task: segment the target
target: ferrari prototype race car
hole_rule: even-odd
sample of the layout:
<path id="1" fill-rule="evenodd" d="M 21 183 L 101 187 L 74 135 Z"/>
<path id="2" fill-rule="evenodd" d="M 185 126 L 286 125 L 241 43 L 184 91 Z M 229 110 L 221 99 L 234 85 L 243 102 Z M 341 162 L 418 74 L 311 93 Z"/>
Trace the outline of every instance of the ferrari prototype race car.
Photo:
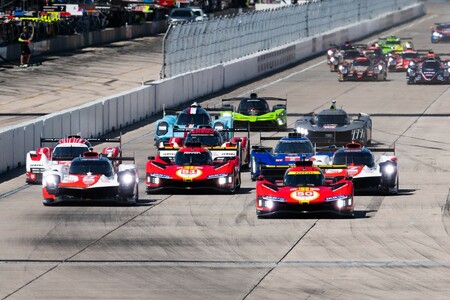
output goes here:
<path id="1" fill-rule="evenodd" d="M 345 110 L 336 108 L 336 101 L 332 101 L 332 105 L 329 109 L 325 109 L 316 114 L 312 112 L 301 117 L 294 123 L 294 129 L 296 132 L 306 136 L 317 146 L 325 146 L 330 145 L 343 146 L 352 141 L 358 142 L 364 145 L 370 144 L 372 139 L 372 122 L 371 118 L 368 114 L 362 113 L 357 114 L 352 120 Z"/>
<path id="2" fill-rule="evenodd" d="M 416 63 L 412 62 L 409 66 L 406 72 L 407 84 L 450 84 L 450 63 L 447 61 L 442 61 L 438 55 L 431 55 L 429 54 L 421 60 Z"/>
<path id="3" fill-rule="evenodd" d="M 213 120 L 212 114 L 220 115 L 215 109 L 213 113 L 210 113 L 205 109 L 201 107 L 198 103 L 194 103 L 181 111 L 164 110 L 162 119 L 156 121 L 156 129 L 155 136 L 156 146 L 160 142 L 167 142 L 172 137 L 184 137 L 184 131 L 174 132 L 174 129 L 190 129 L 204 127 L 210 127 L 219 130 L 232 128 L 233 124 L 233 120 L 231 116 L 225 115 Z"/>
<path id="4" fill-rule="evenodd" d="M 411 48 L 412 49 L 407 49 L 401 52 L 395 52 L 395 51 L 388 54 L 388 70 L 391 72 L 402 71 L 406 71 L 411 62 L 416 63 L 420 60 L 420 55 L 419 51 L 417 51 Z"/>
<path id="5" fill-rule="evenodd" d="M 69 169 L 62 165 L 52 165 L 51 168 L 43 173 L 42 190 L 44 201 L 44 205 L 49 205 L 60 202 L 69 201 L 98 201 L 100 200 L 113 201 L 123 204 L 136 204 L 139 196 L 138 186 L 139 178 L 137 169 L 135 164 L 126 164 L 122 161 L 131 160 L 135 158 L 121 157 L 108 157 L 93 151 L 89 151 L 72 160 Z M 113 161 L 119 162 L 115 167 Z"/>
<path id="6" fill-rule="evenodd" d="M 314 162 L 318 164 L 329 164 L 331 155 L 332 155 L 335 149 L 322 149 L 322 152 L 317 152 L 310 140 L 298 133 L 289 133 L 287 137 L 260 137 L 260 143 L 261 144 L 253 146 L 250 154 L 251 158 L 251 165 L 250 170 L 251 174 L 251 178 L 254 182 L 261 173 L 261 167 L 272 166 L 294 166 L 296 162 L 313 159 Z M 261 143 L 265 140 L 276 140 L 278 141 L 275 148 L 264 146 Z"/>
<path id="7" fill-rule="evenodd" d="M 78 135 L 72 135 L 65 138 L 40 138 L 40 146 L 37 150 L 29 151 L 26 156 L 26 182 L 31 184 L 35 183 L 39 185 L 42 181 L 42 175 L 44 171 L 54 164 L 62 164 L 68 167 L 73 159 L 92 149 L 93 144 L 104 143 L 119 143 L 119 147 L 104 147 L 101 154 L 113 157 L 117 157 L 121 156 L 121 138 L 114 139 L 108 138 L 82 138 Z M 45 147 L 46 144 L 56 144 L 54 147 Z"/>
<path id="8" fill-rule="evenodd" d="M 360 55 L 360 56 L 349 63 L 345 62 L 340 65 L 338 69 L 338 79 L 340 82 L 354 80 L 364 80 L 379 81 L 387 79 L 387 69 L 385 61 L 380 59 L 375 59 L 363 54 Z"/>
<path id="9" fill-rule="evenodd" d="M 431 28 L 431 43 L 433 43 L 450 42 L 450 22 L 446 22 L 442 23 L 435 23 Z"/>
<path id="10" fill-rule="evenodd" d="M 344 44 L 340 45 L 329 45 L 332 47 L 327 50 L 327 63 L 329 67 L 331 72 L 337 72 L 339 65 L 346 61 L 348 62 L 352 61 L 356 58 L 361 54 L 360 48 L 364 48 L 367 46 L 364 44 L 354 44 L 348 41 L 347 40 Z"/>
<path id="11" fill-rule="evenodd" d="M 150 157 L 146 165 L 146 192 L 150 193 L 165 190 L 173 191 L 174 189 L 189 190 L 195 189 L 200 190 L 213 190 L 226 193 L 234 193 L 239 189 L 241 184 L 240 163 L 238 154 L 239 150 L 235 149 L 226 150 L 222 149 L 215 150 L 202 147 L 201 144 L 188 144 L 186 143 L 184 147 L 178 150 L 173 158 L 171 153 L 167 153 L 165 149 L 160 151 L 156 157 Z"/>
<path id="12" fill-rule="evenodd" d="M 213 156 L 213 159 L 217 158 L 214 155 L 218 155 L 221 153 L 217 150 L 234 150 L 238 151 L 239 160 L 241 164 L 241 168 L 249 166 L 250 160 L 250 145 L 249 132 L 247 131 L 247 136 L 234 136 L 234 132 L 244 132 L 244 130 L 236 129 L 225 129 L 220 131 L 220 132 L 212 128 L 199 128 L 186 131 L 186 138 L 178 137 L 170 138 L 167 143 L 160 143 L 158 147 L 159 151 L 165 150 L 165 157 L 170 157 L 174 158 L 177 150 L 181 148 L 186 144 L 201 144 L 202 147 L 212 150 Z M 224 140 L 222 132 L 231 132 L 233 135 L 231 139 L 227 141 Z M 180 130 L 181 129 L 176 130 L 174 132 L 183 131 L 186 129 Z"/>
<path id="13" fill-rule="evenodd" d="M 381 48 L 383 53 L 386 54 L 393 52 L 398 52 L 408 48 L 413 48 L 412 38 L 410 37 L 398 37 L 394 35 L 389 36 L 391 37 L 385 37 L 379 38 L 378 42 L 377 43 Z"/>
<path id="14" fill-rule="evenodd" d="M 285 168 L 275 167 L 263 168 L 256 184 L 256 213 L 258 217 L 268 216 L 281 213 L 331 213 L 343 216 L 353 217 L 354 213 L 354 196 L 353 184 L 351 178 L 347 176 L 336 177 L 331 180 L 327 180 L 322 169 L 312 165 L 312 161 L 298 162 L 297 166 Z M 339 168 L 345 168 L 345 166 L 336 166 Z"/>
<path id="15" fill-rule="evenodd" d="M 337 150 L 332 157 L 332 165 L 342 164 L 347 166 L 347 169 L 327 169 L 323 172 L 327 178 L 332 178 L 336 176 L 342 176 L 347 175 L 352 177 L 355 191 L 359 191 L 368 192 L 372 191 L 384 193 L 394 194 L 398 193 L 399 176 L 398 172 L 397 159 L 395 155 L 395 148 L 367 148 L 358 143 L 349 143 L 347 146 Z M 393 155 L 382 154 L 377 160 L 372 152 L 392 152 Z"/>
<path id="16" fill-rule="evenodd" d="M 250 97 L 243 97 L 226 99 L 222 99 L 221 117 L 227 116 L 233 118 L 233 126 L 236 128 L 249 128 L 252 130 L 285 130 L 287 126 L 287 99 L 283 98 L 269 97 L 260 97 L 255 93 L 251 93 Z M 236 111 L 233 105 L 226 102 L 239 101 L 239 105 Z M 273 105 L 272 110 L 269 106 L 268 101 L 278 102 L 277 104 Z"/>

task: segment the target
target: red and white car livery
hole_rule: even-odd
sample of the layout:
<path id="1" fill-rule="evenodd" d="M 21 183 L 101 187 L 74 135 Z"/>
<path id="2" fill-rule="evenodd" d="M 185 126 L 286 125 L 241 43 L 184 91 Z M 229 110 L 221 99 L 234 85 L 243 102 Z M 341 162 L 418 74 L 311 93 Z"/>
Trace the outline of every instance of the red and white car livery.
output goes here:
<path id="1" fill-rule="evenodd" d="M 122 157 L 108 157 L 96 152 L 89 151 L 80 156 L 72 160 L 70 166 L 66 168 L 59 165 L 52 165 L 43 173 L 42 186 L 42 192 L 45 206 L 59 202 L 72 200 L 79 201 L 105 200 L 110 201 L 114 201 L 125 204 L 136 204 L 139 196 L 138 186 L 139 178 L 137 169 L 135 164 L 126 164 L 121 162 L 128 160 L 134 160 L 134 158 Z M 117 170 L 112 161 L 114 161 L 118 163 Z"/>
<path id="2" fill-rule="evenodd" d="M 375 191 L 394 194 L 398 193 L 399 173 L 398 175 L 397 158 L 395 155 L 395 148 L 367 148 L 356 142 L 348 143 L 345 147 L 336 150 L 332 158 L 332 164 L 337 165 L 346 165 L 347 169 L 325 169 L 324 173 L 327 178 L 332 178 L 342 176 L 345 174 L 353 178 L 355 191 Z M 377 160 L 373 152 L 393 153 L 393 155 L 383 154 Z"/>
<path id="3" fill-rule="evenodd" d="M 388 54 L 388 69 L 390 72 L 401 71 L 406 71 L 411 62 L 416 63 L 421 59 L 421 54 L 417 51 L 411 48 L 409 48 L 399 52 L 392 52 Z"/>
<path id="4" fill-rule="evenodd" d="M 296 167 L 283 168 L 279 166 L 267 167 L 262 168 L 261 172 L 256 185 L 256 213 L 258 217 L 262 217 L 282 213 L 331 213 L 346 216 L 353 216 L 354 212 L 353 185 L 351 178 L 347 176 L 336 177 L 334 180 L 327 180 L 322 169 L 314 166 L 312 161 L 297 162 Z M 345 166 L 339 166 L 339 168 L 345 168 Z M 280 172 L 285 175 L 279 176 Z M 327 166 L 329 169 L 333 166 Z"/>
<path id="5" fill-rule="evenodd" d="M 40 146 L 37 150 L 29 151 L 26 156 L 26 183 L 41 183 L 43 172 L 50 166 L 54 164 L 59 164 L 68 167 L 73 159 L 92 149 L 92 143 L 101 143 L 106 142 L 121 143 L 121 139 L 100 139 L 90 139 L 82 138 L 78 135 L 73 135 L 63 138 L 40 138 Z M 107 147 L 102 149 L 102 154 L 112 157 L 119 157 L 121 154 L 121 146 L 117 147 Z M 53 147 L 44 147 L 44 145 L 49 143 L 58 143 Z"/>
<path id="6" fill-rule="evenodd" d="M 237 149 L 231 150 L 217 149 L 207 149 L 198 144 L 188 144 L 176 151 L 174 157 L 171 152 L 174 150 L 160 150 L 156 157 L 150 157 L 146 165 L 146 189 L 147 193 L 155 192 L 163 190 L 184 189 L 191 189 L 214 190 L 229 193 L 234 193 L 241 186 L 240 164 Z M 217 152 L 214 156 L 212 152 Z"/>

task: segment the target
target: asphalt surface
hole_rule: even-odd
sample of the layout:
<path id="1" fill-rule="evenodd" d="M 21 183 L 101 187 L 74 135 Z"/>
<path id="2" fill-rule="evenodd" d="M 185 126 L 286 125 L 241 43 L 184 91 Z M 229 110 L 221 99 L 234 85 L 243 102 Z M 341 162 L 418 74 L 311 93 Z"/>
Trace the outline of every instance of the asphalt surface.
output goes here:
<path id="1" fill-rule="evenodd" d="M 243 186 L 236 195 L 219 195 L 186 193 L 146 195 L 143 178 L 147 156 L 154 153 L 153 143 L 154 121 L 130 129 L 123 136 L 125 153 L 135 153 L 141 177 L 139 205 L 131 207 L 92 203 L 43 207 L 40 186 L 26 186 L 23 174 L 0 183 L 0 298 L 8 299 L 328 299 L 447 299 L 450 291 L 450 278 L 449 147 L 450 85 L 407 86 L 404 73 L 389 73 L 387 82 L 338 82 L 336 74 L 329 72 L 323 56 L 280 73 L 229 92 L 226 96 L 243 95 L 254 89 L 261 95 L 280 97 L 288 96 L 288 113 L 306 113 L 328 107 L 333 99 L 348 112 L 364 112 L 373 115 L 373 142 L 378 147 L 395 146 L 400 170 L 400 190 L 398 195 L 360 194 L 355 195 L 356 214 L 354 219 L 342 219 L 321 215 L 265 219 L 257 219 L 255 212 L 255 183 L 251 181 L 249 173 L 242 173 Z M 445 4 L 428 5 L 428 14 L 423 18 L 376 35 L 365 41 L 371 41 L 382 35 L 412 36 L 416 47 L 422 49 L 430 48 L 429 27 L 433 22 L 450 20 L 449 6 Z M 432 45 L 435 52 L 447 52 L 449 44 Z M 251 137 L 253 143 L 259 143 L 255 132 Z M 288 119 L 292 125 L 297 117 L 290 115 Z M 207 103 L 218 101 L 214 98 Z"/>

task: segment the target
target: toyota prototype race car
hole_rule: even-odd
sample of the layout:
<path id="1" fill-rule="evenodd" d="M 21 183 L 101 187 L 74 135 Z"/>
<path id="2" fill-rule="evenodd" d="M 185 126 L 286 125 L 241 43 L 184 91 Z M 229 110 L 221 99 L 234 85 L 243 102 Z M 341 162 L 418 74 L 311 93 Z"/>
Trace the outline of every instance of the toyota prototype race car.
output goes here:
<path id="1" fill-rule="evenodd" d="M 409 48 L 413 48 L 412 38 L 410 37 L 398 37 L 394 35 L 389 36 L 391 37 L 385 37 L 379 38 L 378 42 L 377 43 L 381 48 L 383 53 L 386 54 L 393 52 L 403 51 L 405 49 Z"/>
<path id="2" fill-rule="evenodd" d="M 139 179 L 138 172 L 135 164 L 126 164 L 122 161 L 129 160 L 134 160 L 134 158 L 122 157 L 109 157 L 93 151 L 87 151 L 82 155 L 72 160 L 69 169 L 61 165 L 52 165 L 49 170 L 43 172 L 42 190 L 44 201 L 44 206 L 66 201 L 98 201 L 100 200 L 113 201 L 123 204 L 136 204 L 139 197 L 138 185 Z M 113 160 L 119 163 L 114 165 Z"/>
<path id="3" fill-rule="evenodd" d="M 340 45 L 331 45 L 330 44 L 331 48 L 327 50 L 327 63 L 329 67 L 331 72 L 337 72 L 339 65 L 345 61 L 349 62 L 354 60 L 356 58 L 361 54 L 360 48 L 363 48 L 367 45 L 363 44 L 353 44 L 347 40 L 344 44 Z"/>
<path id="4" fill-rule="evenodd" d="M 387 71 L 386 64 L 383 60 L 379 59 L 375 59 L 363 54 L 360 55 L 360 56 L 349 63 L 345 62 L 340 65 L 338 69 L 338 81 L 342 82 L 345 81 L 365 80 L 378 81 L 387 80 Z"/>
<path id="5" fill-rule="evenodd" d="M 169 157 L 168 153 L 172 153 L 172 158 L 174 157 L 178 149 L 182 148 L 185 143 L 190 144 L 196 143 L 207 149 L 214 150 L 234 150 L 239 151 L 239 159 L 242 167 L 248 167 L 250 162 L 250 145 L 249 132 L 247 131 L 247 137 L 234 136 L 234 132 L 244 132 L 244 130 L 236 129 L 225 129 L 220 132 L 212 128 L 200 128 L 194 129 L 185 132 L 186 136 L 185 138 L 177 137 L 170 138 L 167 143 L 160 143 L 158 146 L 159 151 L 164 150 L 173 150 L 171 151 L 166 151 L 166 157 Z M 233 137 L 229 140 L 225 141 L 221 133 L 225 131 L 233 133 Z M 214 155 L 219 154 L 219 151 L 213 151 L 213 159 L 215 159 Z M 173 130 L 176 131 L 183 131 L 181 130 Z"/>
<path id="6" fill-rule="evenodd" d="M 233 126 L 236 128 L 249 128 L 252 130 L 274 130 L 276 131 L 285 130 L 287 126 L 287 99 L 283 98 L 269 97 L 260 97 L 255 93 L 251 93 L 250 97 L 242 97 L 226 99 L 222 99 L 221 117 L 229 116 L 229 117 L 233 118 Z M 225 102 L 239 101 L 239 105 L 236 111 L 233 105 L 225 103 Z M 268 101 L 280 102 L 270 108 Z"/>
<path id="7" fill-rule="evenodd" d="M 273 167 L 263 168 L 256 185 L 256 213 L 258 217 L 262 217 L 282 213 L 331 213 L 343 216 L 353 217 L 354 213 L 354 193 L 353 184 L 351 178 L 347 176 L 337 176 L 332 179 L 326 179 L 324 172 L 321 168 L 312 165 L 312 161 L 306 161 L 302 162 L 297 162 L 297 166 L 285 168 Z M 341 169 L 346 166 L 335 166 Z M 327 166 L 332 170 L 333 166 Z"/>
<path id="8" fill-rule="evenodd" d="M 121 157 L 121 138 L 82 138 L 78 135 L 71 135 L 65 138 L 40 138 L 40 146 L 37 150 L 29 151 L 26 156 L 26 182 L 31 184 L 35 183 L 39 185 L 42 181 L 42 175 L 44 171 L 52 165 L 57 164 L 62 164 L 68 167 L 73 159 L 92 149 L 92 144 L 105 143 L 119 143 L 119 147 L 104 147 L 101 154 L 113 157 Z M 53 147 L 46 147 L 45 144 L 57 144 Z"/>
<path id="9" fill-rule="evenodd" d="M 450 42 L 450 22 L 445 22 L 443 23 L 435 23 L 434 26 L 431 26 L 431 43 Z"/>
<path id="10" fill-rule="evenodd" d="M 175 156 L 167 150 L 161 150 L 156 157 L 150 157 L 146 165 L 146 192 L 150 193 L 165 190 L 173 191 L 174 189 L 189 190 L 213 190 L 228 193 L 235 193 L 240 188 L 241 180 L 239 156 L 239 150 L 235 149 L 226 150 L 222 149 L 214 150 L 201 147 L 201 144 L 187 144 L 176 152 Z"/>
<path id="11" fill-rule="evenodd" d="M 411 62 L 416 63 L 420 60 L 420 52 L 415 50 L 411 48 L 409 48 L 402 51 L 396 52 L 392 52 L 388 54 L 388 69 L 390 72 L 401 71 L 406 71 Z"/>
<path id="12" fill-rule="evenodd" d="M 293 166 L 297 162 L 311 159 L 317 164 L 329 164 L 331 155 L 332 155 L 335 149 L 322 149 L 322 152 L 316 152 L 315 148 L 309 139 L 298 133 L 289 133 L 287 137 L 265 137 L 261 136 L 260 139 L 260 144 L 253 146 L 250 154 L 251 158 L 251 162 L 250 171 L 252 180 L 255 181 L 261 173 L 261 167 L 272 166 Z M 261 142 L 265 140 L 276 140 L 278 141 L 275 148 L 263 146 Z"/>
<path id="13" fill-rule="evenodd" d="M 345 110 L 336 108 L 336 101 L 332 101 L 332 106 L 328 109 L 324 109 L 317 114 L 313 113 L 307 114 L 297 120 L 294 125 L 294 129 L 296 132 L 306 136 L 317 146 L 325 146 L 330 145 L 343 146 L 352 141 L 358 142 L 364 145 L 370 145 L 372 138 L 372 121 L 370 115 L 363 113 L 356 114 L 356 118 L 351 119 Z"/>
<path id="14" fill-rule="evenodd" d="M 328 169 L 323 172 L 328 179 L 337 176 L 342 176 L 345 174 L 352 177 L 355 191 L 367 192 L 374 191 L 384 193 L 394 194 L 398 193 L 399 176 L 398 172 L 397 159 L 395 155 L 395 148 L 367 148 L 358 143 L 349 143 L 346 147 L 336 150 L 332 158 L 332 165 L 346 165 L 348 169 Z M 382 154 L 377 160 L 372 152 L 392 152 L 393 155 Z"/>
<path id="15" fill-rule="evenodd" d="M 198 103 L 194 103 L 181 111 L 167 110 L 163 110 L 163 118 L 156 121 L 156 126 L 155 137 L 156 145 L 161 142 L 167 142 L 172 137 L 184 137 L 184 133 L 182 131 L 174 132 L 174 129 L 186 129 L 186 130 L 203 127 L 210 127 L 219 130 L 232 128 L 233 124 L 233 120 L 230 116 L 224 115 L 217 119 L 213 119 L 212 114 L 219 116 L 219 113 L 210 113 L 205 109 L 201 107 Z"/>
<path id="16" fill-rule="evenodd" d="M 439 55 L 432 52 L 430 52 L 418 62 L 411 62 L 406 72 L 407 84 L 450 84 L 450 64 L 448 60 L 442 61 Z"/>

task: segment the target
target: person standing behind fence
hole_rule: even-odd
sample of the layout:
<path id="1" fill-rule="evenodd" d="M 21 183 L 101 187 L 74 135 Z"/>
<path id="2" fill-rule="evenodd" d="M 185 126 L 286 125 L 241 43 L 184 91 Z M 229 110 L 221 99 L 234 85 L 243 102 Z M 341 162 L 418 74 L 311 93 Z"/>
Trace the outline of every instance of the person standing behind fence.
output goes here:
<path id="1" fill-rule="evenodd" d="M 18 39 L 20 46 L 21 55 L 20 56 L 20 67 L 28 67 L 30 63 L 31 54 L 31 50 L 30 49 L 29 44 L 32 38 L 28 32 L 28 28 L 24 25 L 23 30 Z M 26 61 L 25 65 L 24 61 Z"/>

